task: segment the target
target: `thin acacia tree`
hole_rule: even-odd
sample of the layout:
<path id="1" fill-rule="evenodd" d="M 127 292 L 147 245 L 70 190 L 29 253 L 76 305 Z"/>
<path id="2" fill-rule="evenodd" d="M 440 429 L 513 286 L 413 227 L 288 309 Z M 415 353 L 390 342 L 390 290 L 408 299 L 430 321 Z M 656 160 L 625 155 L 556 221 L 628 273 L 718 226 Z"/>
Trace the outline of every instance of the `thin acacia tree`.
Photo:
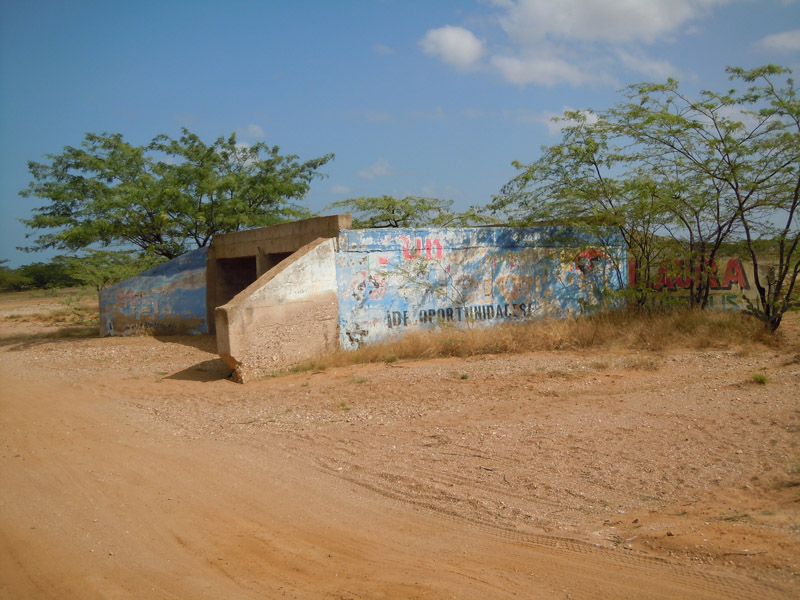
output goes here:
<path id="1" fill-rule="evenodd" d="M 715 277 L 713 264 L 725 244 L 741 243 L 753 264 L 758 301 L 750 309 L 773 331 L 778 328 L 783 314 L 797 304 L 792 297 L 800 265 L 798 246 L 798 195 L 800 191 L 800 111 L 794 81 L 789 77 L 783 85 L 776 82 L 790 70 L 770 65 L 750 70 L 728 68 L 732 80 L 747 89 L 734 88 L 722 93 L 704 90 L 695 98 L 683 92 L 674 79 L 662 84 L 644 83 L 627 87 L 623 101 L 605 112 L 572 111 L 563 116 L 562 142 L 543 149 L 542 156 L 531 164 L 514 163 L 521 172 L 504 187 L 488 208 L 495 213 L 503 212 L 519 222 L 551 222 L 618 228 L 640 266 L 636 299 L 643 303 L 652 280 L 652 268 L 668 257 L 664 237 L 671 238 L 670 248 L 678 248 L 684 271 L 673 274 L 689 284 L 690 304 L 705 309 Z"/>
<path id="2" fill-rule="evenodd" d="M 496 218 L 503 218 L 513 225 L 553 225 L 578 226 L 591 232 L 595 238 L 602 240 L 612 232 L 621 236 L 637 266 L 636 284 L 632 286 L 634 302 L 638 306 L 644 306 L 654 282 L 654 269 L 662 260 L 665 249 L 662 235 L 666 218 L 663 199 L 665 192 L 641 164 L 632 159 L 630 149 L 621 147 L 614 123 L 589 111 L 568 111 L 558 120 L 562 127 L 562 142 L 543 148 L 540 158 L 528 165 L 515 160 L 513 164 L 521 172 L 506 184 L 486 208 Z M 624 274 L 619 272 L 621 280 L 625 280 Z M 616 264 L 619 271 L 624 265 Z"/>
<path id="3" fill-rule="evenodd" d="M 686 250 L 691 264 L 696 265 L 692 293 L 694 304 L 706 307 L 712 274 L 708 268 L 724 242 L 741 242 L 753 265 L 758 301 L 749 308 L 773 331 L 777 329 L 785 312 L 794 306 L 793 293 L 800 267 L 798 205 L 800 186 L 800 109 L 794 81 L 789 77 L 782 86 L 777 80 L 792 72 L 786 68 L 769 65 L 753 69 L 727 68 L 731 78 L 736 84 L 748 84 L 745 90 L 734 88 L 722 93 L 703 90 L 695 100 L 682 92 L 674 79 L 662 84 L 644 84 L 627 88 L 627 102 L 608 112 L 621 134 L 634 140 L 651 172 L 671 191 L 669 209 L 677 229 L 673 236 Z"/>

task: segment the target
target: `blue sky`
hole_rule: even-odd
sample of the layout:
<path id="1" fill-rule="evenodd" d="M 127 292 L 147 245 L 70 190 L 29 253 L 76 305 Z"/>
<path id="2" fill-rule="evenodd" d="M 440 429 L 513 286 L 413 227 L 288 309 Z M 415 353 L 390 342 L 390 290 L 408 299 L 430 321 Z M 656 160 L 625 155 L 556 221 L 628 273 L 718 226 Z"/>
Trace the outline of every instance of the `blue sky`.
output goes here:
<path id="1" fill-rule="evenodd" d="M 36 201 L 17 196 L 30 180 L 26 162 L 80 143 L 86 132 L 119 132 L 131 143 L 145 144 L 160 132 L 176 138 L 184 126 L 208 142 L 235 131 L 243 142 L 265 141 L 305 160 L 333 151 L 337 158 L 323 169 L 327 177 L 314 183 L 306 202 L 315 211 L 336 200 L 369 195 L 421 195 L 453 200 L 457 209 L 487 203 L 515 173 L 510 161 L 536 159 L 541 146 L 558 142 L 558 132 L 549 119 L 567 109 L 605 109 L 614 103 L 619 89 L 631 83 L 677 78 L 687 91 L 726 88 L 725 66 L 785 65 L 800 73 L 800 2 L 785 0 L 556 0 L 190 1 L 175 0 L 101 1 L 0 0 L 0 257 L 13 266 L 51 258 L 54 253 L 23 253 L 15 248 L 28 243 L 20 219 L 28 216 Z"/>

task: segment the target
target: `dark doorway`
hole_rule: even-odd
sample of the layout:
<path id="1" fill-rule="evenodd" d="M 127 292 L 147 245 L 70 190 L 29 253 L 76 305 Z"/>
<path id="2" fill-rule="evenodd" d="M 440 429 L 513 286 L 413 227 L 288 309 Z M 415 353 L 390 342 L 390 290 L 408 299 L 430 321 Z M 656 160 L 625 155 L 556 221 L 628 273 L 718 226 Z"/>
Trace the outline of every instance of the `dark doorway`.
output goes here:
<path id="1" fill-rule="evenodd" d="M 256 256 L 245 256 L 247 257 L 216 259 L 216 294 L 217 306 L 223 305 L 230 301 L 233 297 L 243 290 L 257 279 Z"/>
<path id="2" fill-rule="evenodd" d="M 293 252 L 286 252 L 282 253 L 277 253 L 261 254 L 261 263 L 257 265 L 258 267 L 258 278 L 262 275 L 293 254 Z"/>

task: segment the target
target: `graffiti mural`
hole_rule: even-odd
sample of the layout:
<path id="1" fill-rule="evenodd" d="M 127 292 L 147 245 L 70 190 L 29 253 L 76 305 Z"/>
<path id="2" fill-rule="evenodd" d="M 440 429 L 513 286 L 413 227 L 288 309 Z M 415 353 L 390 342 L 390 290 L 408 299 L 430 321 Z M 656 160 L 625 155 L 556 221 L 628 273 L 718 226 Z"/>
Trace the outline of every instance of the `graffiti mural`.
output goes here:
<path id="1" fill-rule="evenodd" d="M 381 229 L 341 231 L 339 238 L 339 250 L 336 255 L 341 347 L 352 349 L 360 345 L 376 342 L 411 328 L 446 326 L 490 326 L 497 323 L 577 313 L 599 303 L 605 290 L 623 288 L 627 282 L 626 252 L 622 241 L 613 236 L 601 240 L 568 228 L 545 227 L 541 228 Z"/>
<path id="2" fill-rule="evenodd" d="M 756 305 L 759 297 L 757 291 L 750 283 L 753 279 L 753 268 L 751 263 L 745 262 L 739 257 L 725 257 L 705 265 L 709 278 L 710 288 L 708 306 L 715 309 L 726 310 L 743 310 L 747 308 L 747 300 Z M 701 267 L 697 265 L 693 268 L 685 261 L 677 260 L 672 264 L 659 266 L 650 288 L 654 291 L 659 292 L 660 300 L 666 304 L 681 305 L 689 305 L 689 290 L 692 284 L 692 278 L 700 275 Z M 634 285 L 641 274 L 637 270 L 637 266 L 635 260 L 629 260 L 628 265 L 630 286 Z"/>
<path id="3" fill-rule="evenodd" d="M 155 267 L 127 280 L 101 291 L 99 295 L 101 335 L 123 335 L 144 331 L 151 331 L 155 333 L 207 333 L 206 310 L 206 275 L 207 249 L 201 248 Z"/>

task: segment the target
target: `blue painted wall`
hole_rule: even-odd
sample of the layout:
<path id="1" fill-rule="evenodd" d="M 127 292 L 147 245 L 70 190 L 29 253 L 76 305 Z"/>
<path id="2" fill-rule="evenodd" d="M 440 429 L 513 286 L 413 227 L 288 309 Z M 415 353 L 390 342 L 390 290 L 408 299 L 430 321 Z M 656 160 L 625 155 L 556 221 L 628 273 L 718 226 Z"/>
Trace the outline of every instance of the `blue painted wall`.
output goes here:
<path id="1" fill-rule="evenodd" d="M 206 275 L 207 249 L 201 248 L 150 269 L 132 278 L 101 291 L 99 295 L 101 335 L 123 335 L 146 330 L 159 334 L 196 333 L 208 333 L 206 314 Z"/>
<path id="2" fill-rule="evenodd" d="M 605 290 L 625 288 L 627 281 L 626 249 L 621 239 L 611 234 L 603 240 L 569 228 L 546 227 L 542 228 L 457 228 L 347 230 L 340 232 L 335 260 L 340 344 L 345 350 L 376 342 L 412 329 L 442 326 L 487 326 L 550 316 L 560 317 L 586 310 L 599 303 Z M 144 330 L 159 333 L 207 333 L 206 310 L 206 249 L 200 249 L 158 266 L 100 293 L 101 335 L 122 335 Z"/>
<path id="3" fill-rule="evenodd" d="M 413 328 L 447 325 L 462 326 L 489 326 L 497 323 L 577 313 L 599 302 L 604 290 L 625 288 L 627 275 L 625 246 L 620 238 L 612 234 L 602 239 L 569 228 L 544 227 L 534 228 L 387 229 L 349 230 L 340 233 L 336 259 L 339 302 L 340 344 L 347 349 L 380 341 Z"/>

